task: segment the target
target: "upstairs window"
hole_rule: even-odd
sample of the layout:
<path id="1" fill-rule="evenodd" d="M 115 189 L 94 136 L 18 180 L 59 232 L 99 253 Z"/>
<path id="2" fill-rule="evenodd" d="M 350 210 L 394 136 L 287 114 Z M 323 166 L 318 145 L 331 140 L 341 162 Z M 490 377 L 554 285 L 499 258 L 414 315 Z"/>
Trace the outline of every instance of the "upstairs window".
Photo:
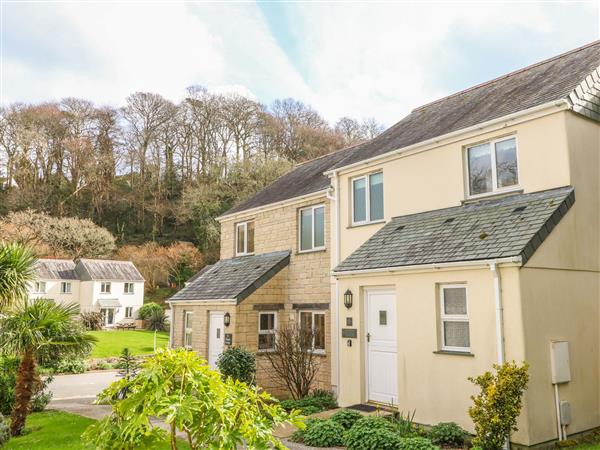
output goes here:
<path id="1" fill-rule="evenodd" d="M 236 232 L 236 254 L 237 256 L 250 254 L 254 253 L 254 221 L 249 221 L 236 224 L 235 228 Z"/>
<path id="2" fill-rule="evenodd" d="M 468 181 L 469 189 L 469 196 L 476 196 L 488 193 L 499 192 L 510 189 L 518 185 L 518 173 L 517 148 L 516 137 L 507 138 L 481 144 L 467 148 Z"/>
<path id="3" fill-rule="evenodd" d="M 325 248 L 325 207 L 322 205 L 305 208 L 299 210 L 299 223 L 300 251 L 309 251 L 323 249 Z"/>
<path id="4" fill-rule="evenodd" d="M 451 351 L 470 352 L 470 336 L 468 312 L 467 299 L 467 290 L 465 285 L 442 285 L 440 288 L 440 316 L 441 346 L 442 350 Z"/>
<path id="5" fill-rule="evenodd" d="M 383 211 L 383 173 L 380 172 L 357 178 L 352 180 L 352 220 L 353 224 L 360 224 L 383 220 L 384 216 Z"/>
<path id="6" fill-rule="evenodd" d="M 124 282 L 124 293 L 127 294 L 133 294 L 134 292 L 134 283 L 130 282 L 126 282 L 125 284 Z"/>
<path id="7" fill-rule="evenodd" d="M 42 281 L 39 281 L 34 283 L 34 292 L 43 294 L 46 293 L 46 282 Z"/>
<path id="8" fill-rule="evenodd" d="M 72 290 L 72 286 L 71 282 L 61 282 L 61 293 L 64 294 L 71 294 Z"/>
<path id="9" fill-rule="evenodd" d="M 258 346 L 258 350 L 273 350 L 275 345 L 275 335 L 277 328 L 277 316 L 275 312 L 260 312 L 259 315 Z"/>
<path id="10" fill-rule="evenodd" d="M 106 294 L 110 294 L 111 292 L 111 283 L 109 282 L 101 282 L 100 291 L 101 293 Z"/>

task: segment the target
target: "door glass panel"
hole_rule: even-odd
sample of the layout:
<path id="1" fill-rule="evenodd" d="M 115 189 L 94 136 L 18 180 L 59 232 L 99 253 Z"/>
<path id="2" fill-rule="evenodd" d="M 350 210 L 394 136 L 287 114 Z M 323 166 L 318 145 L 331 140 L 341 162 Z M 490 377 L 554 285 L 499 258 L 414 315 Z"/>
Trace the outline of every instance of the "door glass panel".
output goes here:
<path id="1" fill-rule="evenodd" d="M 443 325 L 444 325 L 444 334 L 445 346 L 450 347 L 462 347 L 466 348 L 470 346 L 469 326 L 469 322 L 459 322 L 445 321 Z"/>
<path id="2" fill-rule="evenodd" d="M 470 194 L 475 195 L 490 192 L 492 191 L 492 169 L 490 147 L 490 143 L 480 145 L 468 148 L 468 158 L 469 180 Z"/>
<path id="3" fill-rule="evenodd" d="M 366 220 L 366 183 L 365 178 L 361 178 L 353 181 L 353 216 L 354 222 L 362 222 Z"/>
<path id="4" fill-rule="evenodd" d="M 383 173 L 378 173 L 370 176 L 369 179 L 370 186 L 369 190 L 370 208 L 370 219 L 371 221 L 383 219 Z"/>
<path id="5" fill-rule="evenodd" d="M 314 213 L 314 232 L 315 234 L 314 239 L 315 247 L 323 247 L 325 244 L 325 235 L 324 237 L 325 232 L 324 213 L 324 207 L 318 207 L 320 208 L 315 208 Z"/>
<path id="6" fill-rule="evenodd" d="M 300 250 L 308 250 L 312 248 L 312 209 L 301 210 L 301 243 Z"/>
<path id="7" fill-rule="evenodd" d="M 220 334 L 221 330 L 222 329 L 218 328 L 216 330 L 216 338 L 218 339 L 220 338 Z"/>
<path id="8" fill-rule="evenodd" d="M 449 315 L 467 315 L 466 292 L 466 288 L 444 288 L 444 314 Z"/>
<path id="9" fill-rule="evenodd" d="M 495 143 L 497 175 L 497 183 L 499 188 L 516 185 L 518 183 L 517 162 L 516 140 L 514 138 Z"/>
<path id="10" fill-rule="evenodd" d="M 383 310 L 380 310 L 379 313 L 379 325 L 387 325 L 387 311 Z"/>

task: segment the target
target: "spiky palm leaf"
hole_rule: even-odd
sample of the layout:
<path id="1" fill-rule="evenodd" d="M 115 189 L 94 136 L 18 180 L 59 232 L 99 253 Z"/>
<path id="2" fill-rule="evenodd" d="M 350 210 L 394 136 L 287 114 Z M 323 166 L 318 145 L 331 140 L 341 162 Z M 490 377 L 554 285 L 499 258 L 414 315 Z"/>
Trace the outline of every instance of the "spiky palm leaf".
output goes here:
<path id="1" fill-rule="evenodd" d="M 9 307 L 19 300 L 26 299 L 28 295 L 28 283 L 34 279 L 34 267 L 37 260 L 32 250 L 22 244 L 15 242 L 6 243 L 0 241 L 0 312 Z"/>

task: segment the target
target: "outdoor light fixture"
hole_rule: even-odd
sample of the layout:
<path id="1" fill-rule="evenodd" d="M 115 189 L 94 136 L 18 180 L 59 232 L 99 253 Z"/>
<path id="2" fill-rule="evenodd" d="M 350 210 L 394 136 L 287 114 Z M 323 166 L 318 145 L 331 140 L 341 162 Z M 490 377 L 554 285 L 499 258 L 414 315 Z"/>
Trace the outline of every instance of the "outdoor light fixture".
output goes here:
<path id="1" fill-rule="evenodd" d="M 353 303 L 353 295 L 349 288 L 344 294 L 344 305 L 349 309 L 352 307 Z"/>
<path id="2" fill-rule="evenodd" d="M 231 317 L 229 312 L 226 312 L 224 315 L 224 324 L 227 328 L 230 324 Z"/>

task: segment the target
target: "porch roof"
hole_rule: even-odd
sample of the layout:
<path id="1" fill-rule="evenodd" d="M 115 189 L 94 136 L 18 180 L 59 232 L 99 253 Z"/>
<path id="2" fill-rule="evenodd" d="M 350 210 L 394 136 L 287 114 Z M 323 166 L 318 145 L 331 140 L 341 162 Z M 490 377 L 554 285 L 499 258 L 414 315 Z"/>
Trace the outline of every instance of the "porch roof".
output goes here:
<path id="1" fill-rule="evenodd" d="M 99 299 L 98 302 L 101 308 L 118 308 L 122 306 L 119 300 L 115 298 L 109 298 L 105 299 Z"/>
<path id="2" fill-rule="evenodd" d="M 213 300 L 235 299 L 239 303 L 259 288 L 275 275 L 282 269 L 288 265 L 290 257 L 290 251 L 281 251 L 255 255 L 245 256 L 222 260 L 207 268 L 204 268 L 198 276 L 192 277 L 186 286 L 168 300 L 174 303 L 180 301 Z"/>
<path id="3" fill-rule="evenodd" d="M 460 206 L 392 218 L 388 223 L 333 270 L 338 273 L 374 269 L 441 263 L 484 260 L 520 256 L 524 265 L 567 212 L 575 200 L 573 186 L 566 187 L 533 193 L 511 195 L 501 198 L 485 200 Z"/>

